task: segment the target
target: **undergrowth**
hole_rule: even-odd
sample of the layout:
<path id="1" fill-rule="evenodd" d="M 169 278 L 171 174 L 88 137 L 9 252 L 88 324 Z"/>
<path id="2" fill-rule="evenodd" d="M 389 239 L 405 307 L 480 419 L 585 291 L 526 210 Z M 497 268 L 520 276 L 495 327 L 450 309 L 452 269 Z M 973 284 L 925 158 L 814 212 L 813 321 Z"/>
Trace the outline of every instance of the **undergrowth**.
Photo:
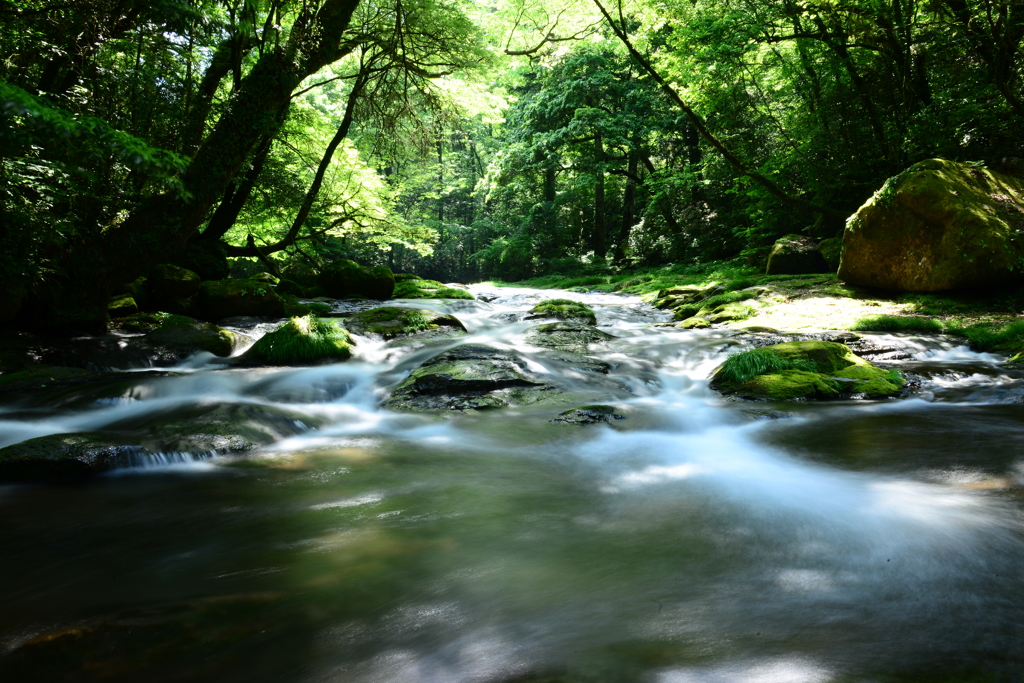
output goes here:
<path id="1" fill-rule="evenodd" d="M 718 372 L 720 378 L 729 382 L 743 383 L 757 376 L 787 370 L 799 370 L 816 373 L 817 369 L 813 362 L 807 359 L 786 359 L 771 351 L 764 349 L 755 349 L 730 356 L 725 361 Z"/>
<path id="2" fill-rule="evenodd" d="M 940 333 L 945 329 L 940 321 L 930 318 L 915 316 L 878 315 L 861 318 L 849 328 L 856 331 L 908 331 Z"/>

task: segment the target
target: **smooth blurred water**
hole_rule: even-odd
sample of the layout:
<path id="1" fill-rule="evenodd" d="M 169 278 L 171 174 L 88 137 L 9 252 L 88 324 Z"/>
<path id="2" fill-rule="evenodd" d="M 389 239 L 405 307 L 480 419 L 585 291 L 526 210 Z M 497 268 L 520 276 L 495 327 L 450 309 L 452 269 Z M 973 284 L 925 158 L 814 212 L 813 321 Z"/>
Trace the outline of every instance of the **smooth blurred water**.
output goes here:
<path id="1" fill-rule="evenodd" d="M 0 623 L 0 674 L 7 680 L 430 681 L 566 681 L 747 682 L 1021 680 L 1024 609 L 1020 490 L 1023 375 L 991 357 L 925 337 L 903 339 L 915 356 L 899 365 L 924 377 L 921 399 L 765 404 L 726 401 L 707 388 L 707 374 L 744 339 L 726 331 L 685 331 L 655 325 L 666 317 L 633 297 L 477 287 L 491 302 L 408 302 L 456 314 L 470 330 L 462 339 L 386 343 L 361 340 L 352 362 L 317 368 L 234 370 L 198 358 L 179 376 L 150 377 L 48 403 L 7 406 L 0 415 L 2 444 L 49 433 L 99 429 L 203 401 L 249 402 L 295 409 L 326 424 L 244 458 L 152 463 L 72 485 L 0 488 L 0 584 L 5 588 Z M 531 357 L 537 370 L 604 395 L 627 419 L 586 427 L 550 423 L 560 406 L 441 416 L 388 413 L 378 402 L 420 362 L 444 349 L 468 342 L 518 349 Z M 555 296 L 578 298 L 594 306 L 600 328 L 618 337 L 590 351 L 616 367 L 596 382 L 526 345 L 522 336 L 535 322 L 516 319 L 536 301 Z"/>

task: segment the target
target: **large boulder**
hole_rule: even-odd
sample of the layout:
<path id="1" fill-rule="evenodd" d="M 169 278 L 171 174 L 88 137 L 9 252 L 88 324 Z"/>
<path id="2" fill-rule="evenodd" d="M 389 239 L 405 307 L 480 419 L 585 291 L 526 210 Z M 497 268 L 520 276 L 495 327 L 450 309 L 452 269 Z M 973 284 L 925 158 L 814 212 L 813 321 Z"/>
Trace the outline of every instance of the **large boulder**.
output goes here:
<path id="1" fill-rule="evenodd" d="M 195 272 L 203 281 L 224 279 L 230 276 L 230 267 L 224 247 L 218 240 L 211 240 L 198 239 L 189 242 L 184 251 L 174 256 L 170 263 Z"/>
<path id="2" fill-rule="evenodd" d="M 355 295 L 378 300 L 391 299 L 395 286 L 394 274 L 385 266 L 364 267 L 353 261 L 346 259 L 339 259 L 326 266 L 319 275 L 318 283 L 330 297 L 343 298 Z"/>
<path id="3" fill-rule="evenodd" d="M 461 299 L 472 300 L 476 298 L 464 285 L 454 284 L 443 284 L 437 281 L 421 279 L 415 276 L 403 274 L 400 279 L 396 277 L 396 285 L 392 296 L 397 299 Z"/>
<path id="4" fill-rule="evenodd" d="M 526 334 L 525 341 L 532 345 L 574 353 L 586 354 L 590 345 L 605 342 L 615 338 L 613 335 L 604 332 L 590 325 L 576 321 L 560 321 L 538 325 L 529 329 Z"/>
<path id="5" fill-rule="evenodd" d="M 112 323 L 112 328 L 119 332 L 130 333 L 145 333 L 141 341 L 153 348 L 154 360 L 179 360 L 200 351 L 204 351 L 223 357 L 231 355 L 239 340 L 234 333 L 209 323 L 199 321 L 189 317 L 165 312 L 141 313 L 120 318 Z"/>
<path id="6" fill-rule="evenodd" d="M 196 297 L 194 311 L 198 317 L 211 321 L 215 321 L 230 317 L 241 316 L 250 316 L 280 318 L 285 315 L 285 304 L 269 284 L 253 280 L 229 279 L 203 282 Z"/>
<path id="7" fill-rule="evenodd" d="M 852 396 L 865 396 L 869 398 L 883 398 L 898 395 L 905 382 L 898 371 L 879 368 L 853 353 L 850 348 L 841 343 L 813 340 L 786 342 L 736 354 L 716 369 L 712 376 L 711 387 L 725 394 L 751 399 L 822 399 Z"/>
<path id="8" fill-rule="evenodd" d="M 596 324 L 596 318 L 592 308 L 580 302 L 568 299 L 550 299 L 541 302 L 532 307 L 526 316 L 525 320 L 542 319 L 555 319 L 569 321 L 578 321 L 591 326 Z"/>
<path id="9" fill-rule="evenodd" d="M 1024 180 L 954 161 L 934 159 L 918 163 L 886 182 L 847 222 L 839 277 L 847 283 L 896 291 L 924 292 L 997 286 L 1019 283 L 1022 279 L 1021 265 L 1024 254 Z"/>
<path id="10" fill-rule="evenodd" d="M 789 274 L 807 274 L 828 272 L 829 268 L 824 257 L 818 248 L 818 242 L 810 237 L 797 234 L 788 234 L 776 240 L 769 254 L 767 265 L 766 274 L 770 275 Z"/>

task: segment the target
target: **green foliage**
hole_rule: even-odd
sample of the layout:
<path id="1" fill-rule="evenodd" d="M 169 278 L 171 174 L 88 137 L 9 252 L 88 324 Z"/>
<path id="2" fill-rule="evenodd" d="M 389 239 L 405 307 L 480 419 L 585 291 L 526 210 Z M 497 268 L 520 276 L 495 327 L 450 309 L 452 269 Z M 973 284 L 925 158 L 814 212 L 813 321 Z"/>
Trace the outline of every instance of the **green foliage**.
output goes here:
<path id="1" fill-rule="evenodd" d="M 965 337 L 973 348 L 980 351 L 993 351 L 1014 354 L 1024 351 L 1024 321 L 1019 320 L 1008 324 L 979 323 L 966 326 L 956 323 L 952 323 L 945 329 L 949 333 Z"/>
<path id="2" fill-rule="evenodd" d="M 930 318 L 911 316 L 877 315 L 860 319 L 850 328 L 854 330 L 875 331 L 909 331 L 939 333 L 943 331 L 943 325 L 940 321 Z"/>
<path id="3" fill-rule="evenodd" d="M 293 317 L 284 326 L 260 338 L 246 353 L 273 364 L 288 365 L 298 365 L 328 360 L 344 360 L 350 357 L 352 341 L 347 332 L 339 328 L 334 321 L 309 315 L 304 317 Z"/>
<path id="4" fill-rule="evenodd" d="M 719 370 L 720 377 L 725 381 L 743 383 L 756 376 L 788 370 L 798 370 L 806 372 L 816 372 L 817 368 L 812 361 L 805 359 L 787 359 L 770 350 L 764 349 L 756 349 L 748 351 L 741 352 L 728 357 Z"/>

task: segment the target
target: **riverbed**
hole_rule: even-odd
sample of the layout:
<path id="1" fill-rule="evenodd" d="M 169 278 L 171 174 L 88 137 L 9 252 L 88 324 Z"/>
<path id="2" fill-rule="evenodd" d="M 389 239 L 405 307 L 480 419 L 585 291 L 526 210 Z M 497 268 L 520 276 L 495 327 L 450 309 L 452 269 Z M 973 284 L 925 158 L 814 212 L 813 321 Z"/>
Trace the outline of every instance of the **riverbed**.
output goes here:
<path id="1" fill-rule="evenodd" d="M 708 375 L 728 354 L 749 346 L 735 330 L 679 330 L 637 297 L 477 286 L 478 301 L 399 301 L 456 315 L 470 331 L 465 337 L 408 341 L 358 340 L 356 356 L 346 363 L 308 368 L 233 368 L 204 355 L 171 369 L 134 368 L 137 378 L 111 396 L 108 386 L 57 406 L 7 403 L 0 414 L 0 446 L 51 433 L 88 431 L 201 402 L 237 402 L 288 408 L 321 425 L 246 455 L 169 453 L 89 480 L 66 484 L 0 487 L 0 678 L 22 680 L 570 683 L 595 681 L 822 683 L 830 681 L 1009 681 L 1024 678 L 1024 541 L 1021 506 L 1024 375 L 999 356 L 974 352 L 945 337 L 876 335 L 907 351 L 884 362 L 921 378 L 920 390 L 901 400 L 761 403 L 727 400 L 708 388 Z M 590 426 L 551 422 L 563 408 L 540 406 L 438 415 L 389 412 L 378 407 L 394 387 L 425 359 L 464 342 L 514 349 L 615 408 L 624 418 Z M 523 338 L 536 323 L 521 316 L 540 299 L 574 297 L 595 309 L 598 328 L 616 337 L 588 351 L 613 367 L 597 384 L 574 368 L 550 362 Z"/>

